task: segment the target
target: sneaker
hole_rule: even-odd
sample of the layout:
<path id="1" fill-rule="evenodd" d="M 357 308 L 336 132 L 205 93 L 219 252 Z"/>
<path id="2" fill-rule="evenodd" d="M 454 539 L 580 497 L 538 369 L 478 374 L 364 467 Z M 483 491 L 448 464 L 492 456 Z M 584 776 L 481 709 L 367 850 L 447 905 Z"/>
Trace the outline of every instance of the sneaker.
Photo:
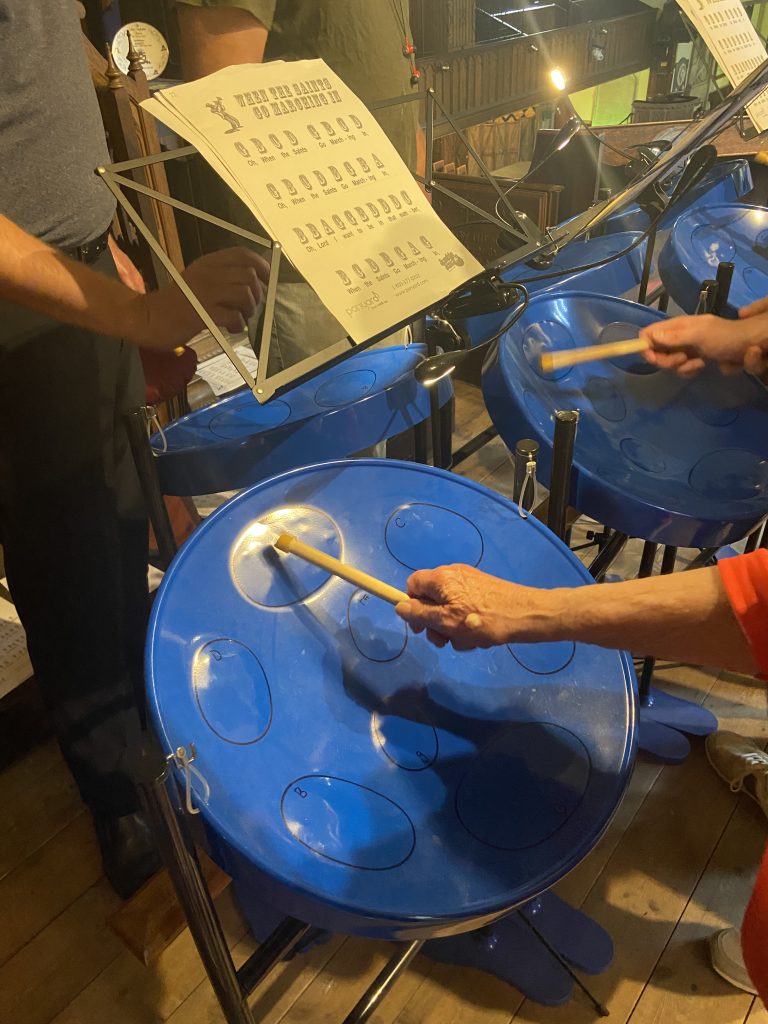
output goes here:
<path id="1" fill-rule="evenodd" d="M 728 783 L 733 792 L 743 791 L 755 800 L 768 817 L 768 755 L 751 741 L 737 734 L 726 731 L 720 731 L 706 736 L 705 747 L 708 760 L 718 776 Z"/>
<path id="2" fill-rule="evenodd" d="M 712 967 L 718 974 L 732 985 L 753 995 L 757 995 L 757 991 L 748 974 L 742 956 L 740 934 L 738 928 L 729 928 L 721 931 L 712 936 L 710 940 L 710 950 Z"/>

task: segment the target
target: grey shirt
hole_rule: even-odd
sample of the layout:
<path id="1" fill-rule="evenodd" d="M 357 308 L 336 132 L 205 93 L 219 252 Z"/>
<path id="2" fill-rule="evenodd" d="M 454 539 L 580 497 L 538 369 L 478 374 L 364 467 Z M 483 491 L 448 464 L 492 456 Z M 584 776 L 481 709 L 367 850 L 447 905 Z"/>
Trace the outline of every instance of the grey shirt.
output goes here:
<path id="1" fill-rule="evenodd" d="M 0 0 L 0 212 L 30 233 L 52 245 L 62 247 L 78 246 L 100 235 L 109 226 L 115 206 L 113 197 L 94 169 L 109 160 L 98 104 L 88 68 L 80 25 L 73 0 Z"/>

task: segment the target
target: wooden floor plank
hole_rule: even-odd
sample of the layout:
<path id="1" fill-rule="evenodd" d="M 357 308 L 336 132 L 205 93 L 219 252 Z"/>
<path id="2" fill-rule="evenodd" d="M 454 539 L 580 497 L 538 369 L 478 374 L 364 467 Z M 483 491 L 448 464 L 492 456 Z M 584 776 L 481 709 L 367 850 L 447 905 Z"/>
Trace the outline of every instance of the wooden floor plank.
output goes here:
<path id="1" fill-rule="evenodd" d="M 442 965 L 436 965 L 395 1020 L 399 1024 L 485 1024 L 507 1024 L 520 998 L 516 990 L 499 980 L 481 972 Z"/>
<path id="2" fill-rule="evenodd" d="M 72 777 L 62 763 L 53 765 L 48 771 L 29 779 L 24 786 L 19 787 L 9 793 L 4 783 L 0 787 L 0 797 L 3 809 L 3 828 L 0 832 L 0 880 L 82 813 L 84 809 L 76 786 Z"/>
<path id="3" fill-rule="evenodd" d="M 80 816 L 29 857 L 0 882 L 0 920 L 3 924 L 0 930 L 0 966 L 31 940 L 101 878 L 101 862 L 89 815 L 84 811 Z"/>
<path id="4" fill-rule="evenodd" d="M 453 449 L 456 450 L 492 424 L 486 409 L 480 389 L 461 381 L 455 381 L 455 389 L 457 398 L 455 424 L 453 438 Z"/>
<path id="5" fill-rule="evenodd" d="M 708 944 L 709 938 L 721 928 L 740 925 L 765 844 L 767 823 L 764 815 L 746 796 L 742 798 L 723 835 L 630 1018 L 630 1024 L 698 1024 L 705 1020 L 717 1020 L 719 1024 L 742 1024 L 751 1007 L 753 997 L 736 989 L 718 976 L 711 967 Z"/>
<path id="6" fill-rule="evenodd" d="M 743 1024 L 768 1024 L 768 1010 L 758 997 L 754 1001 L 751 1009 Z M 720 1024 L 709 1017 L 708 1024 Z"/>
<path id="7" fill-rule="evenodd" d="M 147 968 L 130 952 L 124 948 L 87 987 L 53 1019 L 53 1024 L 156 1024 L 169 1018 L 205 978 L 205 972 L 194 945 L 191 935 L 187 929 Z M 225 933 L 232 946 L 244 935 L 245 927 L 242 917 L 229 896 L 229 890 L 223 894 L 218 903 Z"/>
<path id="8" fill-rule="evenodd" d="M 46 1024 L 74 999 L 121 951 L 119 940 L 110 932 L 105 920 L 120 901 L 103 879 L 86 892 L 12 957 L 0 969 L 0 1024 Z"/>
<path id="9" fill-rule="evenodd" d="M 282 1017 L 274 1017 L 271 1013 L 266 1016 L 264 1024 L 318 1024 L 340 1024 L 385 966 L 395 951 L 395 946 L 390 943 L 349 937 L 328 962 L 323 973 L 317 975 Z M 420 961 L 401 975 L 371 1019 L 372 1024 L 391 1024 L 418 988 L 431 965 L 426 961 Z"/>
<path id="10" fill-rule="evenodd" d="M 1 771 L 0 776 L 0 797 L 3 801 L 16 799 L 30 783 L 49 772 L 53 767 L 63 766 L 63 758 L 58 745 L 55 740 L 51 739 L 32 748 L 21 758 Z"/>
<path id="11" fill-rule="evenodd" d="M 327 969 L 312 980 L 300 997 L 279 1020 L 283 1024 L 309 1024 L 338 1024 L 354 1006 L 368 984 L 385 964 L 393 949 L 392 944 L 370 940 L 348 939 L 337 951 L 327 965 Z"/>

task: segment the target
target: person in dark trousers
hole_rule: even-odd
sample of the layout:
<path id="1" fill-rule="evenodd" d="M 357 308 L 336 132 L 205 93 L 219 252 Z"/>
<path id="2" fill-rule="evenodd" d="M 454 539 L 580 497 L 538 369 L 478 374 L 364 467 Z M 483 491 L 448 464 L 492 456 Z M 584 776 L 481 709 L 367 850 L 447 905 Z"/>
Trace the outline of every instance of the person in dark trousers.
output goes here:
<path id="1" fill-rule="evenodd" d="M 147 518 L 123 423 L 124 414 L 144 403 L 144 384 L 137 346 L 167 351 L 189 340 L 203 325 L 176 286 L 142 294 L 119 282 L 107 235 L 116 207 L 113 198 L 94 170 L 110 159 L 86 60 L 76 4 L 71 0 L 0 0 L 0 302 L 0 535 L 9 587 L 26 632 L 31 661 L 67 762 L 92 813 L 108 879 L 119 894 L 128 897 L 158 866 L 150 835 L 139 813 L 125 754 L 141 728 L 137 705 L 143 692 L 142 665 L 147 609 Z M 268 269 L 262 258 L 243 248 L 208 255 L 186 269 L 185 277 L 219 325 L 238 331 L 257 310 Z"/>

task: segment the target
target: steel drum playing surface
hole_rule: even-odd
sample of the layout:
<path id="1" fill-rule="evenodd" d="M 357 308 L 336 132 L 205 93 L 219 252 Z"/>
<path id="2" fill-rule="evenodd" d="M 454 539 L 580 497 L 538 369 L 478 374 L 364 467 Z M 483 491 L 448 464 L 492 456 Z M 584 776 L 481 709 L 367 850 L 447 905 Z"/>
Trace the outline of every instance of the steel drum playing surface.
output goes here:
<path id="1" fill-rule="evenodd" d="M 633 674 L 626 655 L 580 644 L 520 644 L 469 653 L 439 650 L 408 632 L 392 607 L 291 556 L 280 556 L 260 543 L 253 524 L 267 521 L 402 589 L 411 571 L 458 560 L 521 583 L 548 587 L 589 584 L 590 578 L 578 560 L 535 519 L 522 519 L 508 500 L 465 479 L 415 464 L 364 460 L 311 466 L 261 483 L 226 504 L 201 527 L 176 558 L 155 601 L 147 652 L 147 676 L 155 724 L 167 751 L 195 743 L 198 768 L 211 786 L 207 805 L 194 785 L 219 858 L 238 884 L 292 915 L 332 930 L 400 938 L 449 934 L 479 926 L 551 886 L 593 847 L 618 804 L 627 779 L 635 737 Z"/>

